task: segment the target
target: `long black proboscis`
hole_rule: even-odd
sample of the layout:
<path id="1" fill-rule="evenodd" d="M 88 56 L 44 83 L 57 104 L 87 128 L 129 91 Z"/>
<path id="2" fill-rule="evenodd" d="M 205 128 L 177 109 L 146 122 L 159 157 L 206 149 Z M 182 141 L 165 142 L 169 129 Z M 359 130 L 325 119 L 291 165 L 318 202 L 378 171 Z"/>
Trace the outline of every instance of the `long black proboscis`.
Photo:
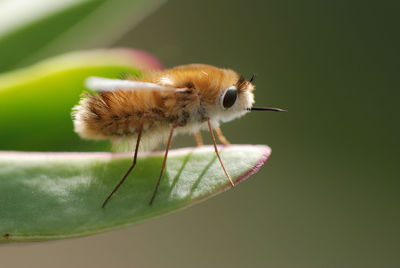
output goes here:
<path id="1" fill-rule="evenodd" d="M 266 107 L 251 107 L 253 108 L 249 108 L 248 110 L 253 111 L 270 111 L 283 112 L 287 112 L 287 110 L 282 109 L 278 108 Z"/>

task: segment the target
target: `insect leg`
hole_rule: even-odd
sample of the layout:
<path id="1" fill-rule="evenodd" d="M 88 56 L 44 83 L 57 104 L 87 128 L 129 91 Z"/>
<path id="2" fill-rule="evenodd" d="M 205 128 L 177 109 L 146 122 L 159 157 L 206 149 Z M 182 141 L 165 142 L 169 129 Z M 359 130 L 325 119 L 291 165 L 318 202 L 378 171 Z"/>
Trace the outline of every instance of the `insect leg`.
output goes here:
<path id="1" fill-rule="evenodd" d="M 223 134 L 220 128 L 218 127 L 216 128 L 215 129 L 216 133 L 219 141 L 223 144 L 225 145 L 229 145 L 231 144 L 226 138 Z"/>
<path id="2" fill-rule="evenodd" d="M 219 155 L 215 139 L 212 128 L 211 129 L 211 124 L 209 119 L 207 119 L 209 130 L 214 147 L 215 151 L 216 154 L 218 158 L 222 168 L 229 181 L 232 187 L 234 184 L 232 180 L 226 170 Z"/>
<path id="3" fill-rule="evenodd" d="M 138 150 L 142 132 L 143 126 L 140 126 L 137 139 L 134 155 L 132 164 L 119 183 L 118 184 L 108 196 L 105 200 L 102 205 L 102 208 L 105 208 L 105 206 L 109 200 L 112 196 L 118 189 L 123 183 L 134 167 L 135 167 L 136 163 Z"/>
<path id="4" fill-rule="evenodd" d="M 195 133 L 195 139 L 198 147 L 203 146 L 203 143 L 201 134 L 199 131 Z"/>
<path id="5" fill-rule="evenodd" d="M 166 149 L 163 161 L 162 166 L 158 180 L 155 188 L 151 199 L 149 203 L 149 205 L 153 205 L 152 204 L 155 198 L 163 173 L 163 172 L 165 168 L 167 158 L 169 149 L 171 142 L 174 130 L 177 126 L 173 125 L 171 130 L 170 133 L 168 140 Z"/>

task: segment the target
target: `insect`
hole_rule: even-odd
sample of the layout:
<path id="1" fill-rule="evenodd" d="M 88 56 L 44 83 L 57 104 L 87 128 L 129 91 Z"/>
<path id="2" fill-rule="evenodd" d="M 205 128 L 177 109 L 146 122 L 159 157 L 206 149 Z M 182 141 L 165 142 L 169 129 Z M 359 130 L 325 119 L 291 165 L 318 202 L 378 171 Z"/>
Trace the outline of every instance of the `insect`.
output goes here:
<path id="1" fill-rule="evenodd" d="M 254 100 L 253 89 L 254 75 L 248 80 L 234 71 L 203 64 L 192 64 L 179 66 L 171 69 L 144 73 L 141 78 L 117 79 L 112 79 L 97 77 L 89 77 L 86 81 L 86 86 L 97 93 L 85 92 L 78 105 L 73 108 L 74 129 L 82 138 L 91 139 L 110 139 L 113 144 L 119 144 L 127 141 L 135 145 L 135 149 L 132 164 L 120 181 L 110 193 L 102 204 L 103 209 L 136 165 L 139 144 L 144 143 L 149 147 L 160 140 L 166 141 L 166 147 L 161 170 L 152 196 L 150 200 L 150 206 L 155 199 L 165 167 L 169 148 L 174 134 L 181 133 L 194 134 L 198 146 L 203 145 L 200 130 L 209 130 L 215 151 L 215 152 L 229 183 L 234 186 L 233 182 L 224 166 L 219 154 L 213 131 L 214 129 L 220 142 L 226 145 L 230 145 L 219 127 L 219 123 L 230 121 L 243 115 L 250 111 L 285 111 L 281 109 L 265 107 L 259 108 L 253 107 Z"/>

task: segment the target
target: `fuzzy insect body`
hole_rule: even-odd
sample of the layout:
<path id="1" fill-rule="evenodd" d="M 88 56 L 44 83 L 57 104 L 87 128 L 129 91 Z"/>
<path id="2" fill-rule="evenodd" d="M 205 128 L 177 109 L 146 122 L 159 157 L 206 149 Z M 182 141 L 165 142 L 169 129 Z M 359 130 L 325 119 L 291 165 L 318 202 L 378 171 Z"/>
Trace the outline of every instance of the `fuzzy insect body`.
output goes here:
<path id="1" fill-rule="evenodd" d="M 189 133 L 193 134 L 207 127 L 205 119 L 210 118 L 213 127 L 217 127 L 220 122 L 229 121 L 246 113 L 253 103 L 254 99 L 252 92 L 254 88 L 252 84 L 245 80 L 232 70 L 222 69 L 212 66 L 198 64 L 182 66 L 159 72 L 153 72 L 145 73 L 142 78 L 136 78 L 135 81 L 148 82 L 163 86 L 167 88 L 182 89 L 177 91 L 143 89 L 129 90 L 102 91 L 97 94 L 86 93 L 78 105 L 74 109 L 74 118 L 75 130 L 81 137 L 89 139 L 109 139 L 116 145 L 126 141 L 135 142 L 139 129 L 143 127 L 143 139 L 148 148 L 158 143 L 153 141 L 166 140 L 172 124 L 177 126 L 176 133 Z M 228 110 L 223 107 L 220 100 L 225 90 L 236 85 L 238 101 Z"/>
<path id="2" fill-rule="evenodd" d="M 247 80 L 232 70 L 218 68 L 213 66 L 200 64 L 194 64 L 181 66 L 161 71 L 143 73 L 142 77 L 125 80 L 96 78 L 88 78 L 87 83 L 88 88 L 98 92 L 97 94 L 85 93 L 78 105 L 74 107 L 73 112 L 75 130 L 82 138 L 91 139 L 110 139 L 115 145 L 127 141 L 136 145 L 133 164 L 120 182 L 103 203 L 103 207 L 124 181 L 135 165 L 139 143 L 146 144 L 147 148 L 157 145 L 160 140 L 168 141 L 162 169 L 150 204 L 153 202 L 164 169 L 168 151 L 174 133 L 184 133 L 195 134 L 198 145 L 202 144 L 201 137 L 199 131 L 208 128 L 211 134 L 215 150 L 225 174 L 232 185 L 234 185 L 223 165 L 219 156 L 212 129 L 216 129 L 219 140 L 225 144 L 229 144 L 219 128 L 219 123 L 229 121 L 241 116 L 253 109 L 261 109 L 252 107 L 254 102 L 252 79 Z M 264 110 L 283 111 L 275 108 L 260 108 Z"/>

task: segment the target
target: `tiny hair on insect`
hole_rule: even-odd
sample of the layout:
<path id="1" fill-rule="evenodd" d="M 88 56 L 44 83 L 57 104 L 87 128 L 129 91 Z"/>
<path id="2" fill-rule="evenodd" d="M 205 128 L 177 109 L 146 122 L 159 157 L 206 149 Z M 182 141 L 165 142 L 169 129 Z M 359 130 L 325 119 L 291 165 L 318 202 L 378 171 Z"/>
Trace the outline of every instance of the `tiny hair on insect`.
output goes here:
<path id="1" fill-rule="evenodd" d="M 251 111 L 268 111 L 285 112 L 283 109 L 267 107 L 254 107 L 254 75 L 248 80 L 234 71 L 203 64 L 192 64 L 175 67 L 170 69 L 144 72 L 142 76 L 138 78 L 129 76 L 125 79 L 114 79 L 99 77 L 89 77 L 86 81 L 86 87 L 92 92 L 84 92 L 79 102 L 73 109 L 74 130 L 84 139 L 109 139 L 115 147 L 125 143 L 134 144 L 134 151 L 132 163 L 120 181 L 105 199 L 102 205 L 103 209 L 126 179 L 136 165 L 139 147 L 144 147 L 148 150 L 154 149 L 158 141 L 167 142 L 161 169 L 152 196 L 148 198 L 150 206 L 155 200 L 165 167 L 172 139 L 175 134 L 189 134 L 194 135 L 197 146 L 202 146 L 203 142 L 200 131 L 204 130 L 209 131 L 215 152 L 224 173 L 231 186 L 234 184 L 220 157 L 214 133 L 220 142 L 225 145 L 230 144 L 219 128 L 220 124 L 238 118 Z"/>

